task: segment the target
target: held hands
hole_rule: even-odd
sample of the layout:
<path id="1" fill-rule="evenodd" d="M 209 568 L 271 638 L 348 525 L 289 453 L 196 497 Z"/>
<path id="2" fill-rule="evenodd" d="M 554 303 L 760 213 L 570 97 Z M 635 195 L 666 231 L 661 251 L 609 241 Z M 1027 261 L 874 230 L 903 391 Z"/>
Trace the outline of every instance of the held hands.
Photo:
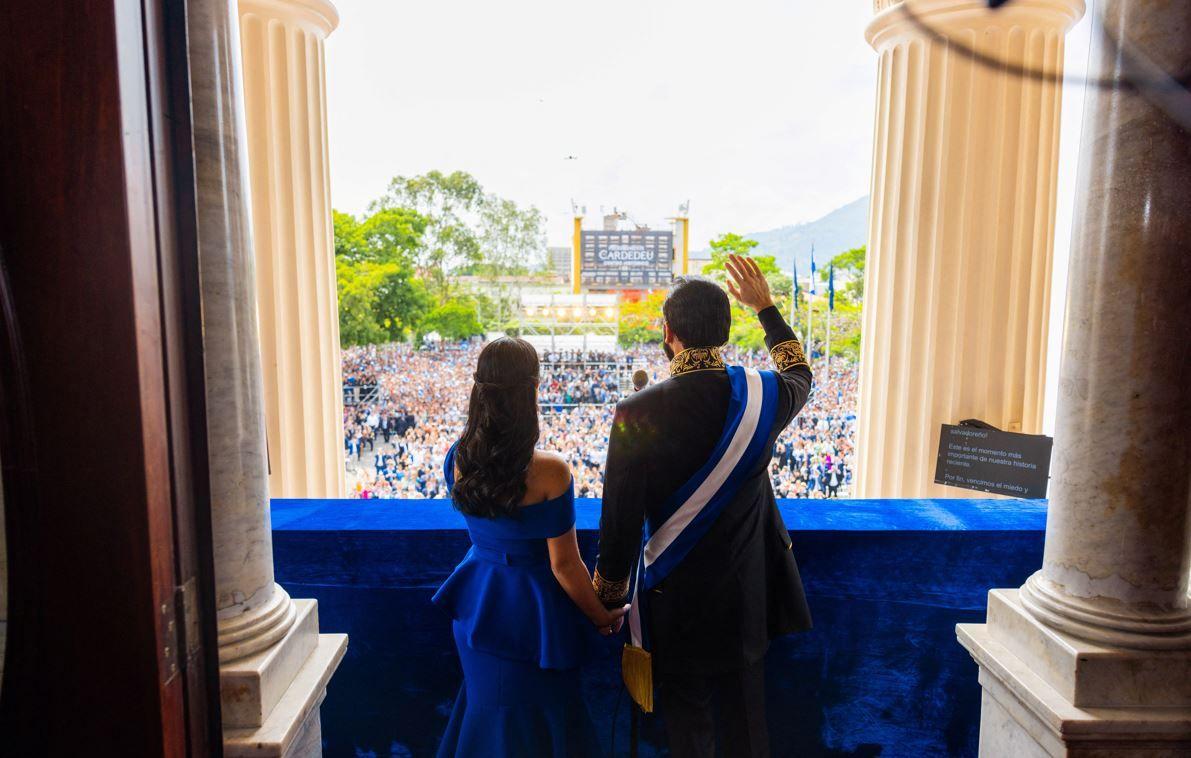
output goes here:
<path id="1" fill-rule="evenodd" d="M 756 262 L 750 258 L 733 254 L 729 254 L 725 267 L 730 276 L 727 284 L 729 291 L 741 304 L 759 312 L 774 304 L 767 281 Z"/>
<path id="2" fill-rule="evenodd" d="M 601 634 L 607 636 L 619 632 L 623 625 L 624 618 L 631 606 L 627 604 L 619 608 L 609 610 L 603 624 L 597 624 Z"/>

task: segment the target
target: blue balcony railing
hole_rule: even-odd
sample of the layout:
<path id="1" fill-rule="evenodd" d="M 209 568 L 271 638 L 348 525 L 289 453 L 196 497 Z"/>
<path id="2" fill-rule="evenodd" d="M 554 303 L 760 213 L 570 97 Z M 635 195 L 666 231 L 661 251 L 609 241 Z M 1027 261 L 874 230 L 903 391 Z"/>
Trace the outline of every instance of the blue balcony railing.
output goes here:
<path id="1" fill-rule="evenodd" d="M 766 664 L 771 740 L 774 756 L 951 756 L 976 754 L 980 696 L 976 667 L 955 640 L 954 624 L 983 621 L 988 588 L 1018 586 L 1041 564 L 1045 501 L 958 500 L 847 500 L 781 501 L 779 505 L 790 531 L 815 620 L 815 630 L 774 642 Z M 462 519 L 446 501 L 275 500 L 273 504 L 274 551 L 277 579 L 293 596 L 318 598 L 321 628 L 352 635 L 346 658 L 331 685 L 322 713 L 326 756 L 431 755 L 445 724 L 461 677 L 448 621 L 428 600 L 469 546 Z M 615 713 L 617 755 L 627 754 L 627 701 L 619 696 L 618 645 L 612 640 L 605 655 L 583 672 L 590 709 L 609 752 Z M 599 500 L 579 500 L 576 506 L 581 548 L 590 564 L 596 551 Z M 658 719 L 647 719 L 642 755 L 657 755 L 665 740 Z"/>

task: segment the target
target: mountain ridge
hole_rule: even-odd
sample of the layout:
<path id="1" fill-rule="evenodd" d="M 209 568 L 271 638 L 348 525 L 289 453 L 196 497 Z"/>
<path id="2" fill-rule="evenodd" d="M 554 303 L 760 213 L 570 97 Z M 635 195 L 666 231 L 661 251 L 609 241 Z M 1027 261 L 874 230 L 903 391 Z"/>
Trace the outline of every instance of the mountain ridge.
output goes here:
<path id="1" fill-rule="evenodd" d="M 839 253 L 865 244 L 867 237 L 867 219 L 869 196 L 865 195 L 832 211 L 816 220 L 741 235 L 759 243 L 753 252 L 759 255 L 772 255 L 779 267 L 788 272 L 794 259 L 803 276 L 809 273 L 810 256 L 812 244 L 816 254 L 816 265 L 821 266 Z M 710 258 L 710 248 L 691 253 L 693 258 Z"/>

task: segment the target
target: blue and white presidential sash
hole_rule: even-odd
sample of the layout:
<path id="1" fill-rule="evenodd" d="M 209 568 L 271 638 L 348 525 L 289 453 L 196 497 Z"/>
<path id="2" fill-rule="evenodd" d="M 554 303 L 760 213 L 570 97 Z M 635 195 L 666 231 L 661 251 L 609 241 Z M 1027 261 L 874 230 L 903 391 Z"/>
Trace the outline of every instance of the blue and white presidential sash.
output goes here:
<path id="1" fill-rule="evenodd" d="M 634 586 L 628 620 L 632 646 L 649 651 L 649 630 L 642 622 L 641 607 L 648 591 L 664 580 L 708 531 L 723 510 L 734 498 L 744 480 L 754 473 L 761 458 L 768 454 L 769 439 L 777 412 L 778 398 L 778 381 L 775 373 L 736 366 L 726 367 L 731 389 L 729 407 L 724 430 L 708 462 L 668 499 L 658 513 L 658 524 L 646 519 L 642 545 L 633 579 Z"/>

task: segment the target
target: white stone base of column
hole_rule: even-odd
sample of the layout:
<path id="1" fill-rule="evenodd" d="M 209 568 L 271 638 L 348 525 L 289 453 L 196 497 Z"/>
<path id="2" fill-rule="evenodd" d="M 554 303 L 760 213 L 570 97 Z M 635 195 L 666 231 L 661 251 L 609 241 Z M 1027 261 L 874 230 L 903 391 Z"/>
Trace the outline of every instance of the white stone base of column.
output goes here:
<path id="1" fill-rule="evenodd" d="M 321 731 L 319 709 L 329 680 L 343 657 L 347 644 L 346 634 L 318 634 L 317 602 L 313 600 L 294 600 L 295 621 L 284 637 L 275 645 L 257 654 L 222 665 L 220 671 L 225 757 L 258 756 L 264 758 L 289 758 L 321 755 Z"/>
<path id="2" fill-rule="evenodd" d="M 267 601 L 262 605 L 253 608 L 249 611 L 241 613 L 238 605 L 225 609 L 222 613 L 233 613 L 230 617 L 219 619 L 218 626 L 219 659 L 221 664 L 256 654 L 274 645 L 288 633 L 295 620 L 295 607 L 287 592 L 280 586 L 271 582 L 260 591 L 268 594 Z"/>
<path id="3" fill-rule="evenodd" d="M 1017 590 L 992 590 L 989 595 L 988 624 L 958 624 L 956 635 L 980 667 L 980 682 L 983 688 L 980 736 L 981 758 L 1038 758 L 1056 756 L 1076 758 L 1172 758 L 1191 755 L 1191 651 L 1149 651 L 1111 648 L 1085 641 L 1043 626 L 1022 607 Z"/>

